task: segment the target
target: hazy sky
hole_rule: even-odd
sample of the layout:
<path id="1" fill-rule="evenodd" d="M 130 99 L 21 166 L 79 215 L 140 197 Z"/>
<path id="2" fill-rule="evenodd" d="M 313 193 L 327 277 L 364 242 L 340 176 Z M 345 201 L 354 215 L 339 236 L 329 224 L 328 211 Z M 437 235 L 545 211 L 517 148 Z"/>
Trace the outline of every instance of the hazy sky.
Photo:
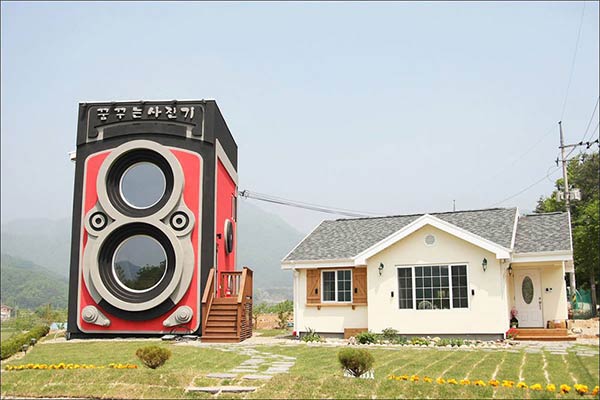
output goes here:
<path id="1" fill-rule="evenodd" d="M 42 3 L 2 2 L 1 215 L 3 221 L 28 217 L 62 218 L 71 214 L 74 168 L 66 153 L 74 148 L 79 100 L 173 99 L 216 98 L 239 147 L 240 189 L 343 208 L 393 214 L 452 210 L 453 199 L 458 209 L 488 208 L 551 173 L 558 151 L 558 122 L 562 117 L 567 142 L 580 141 L 597 99 L 599 84 L 598 2 L 587 2 L 565 111 L 562 115 L 583 6 L 582 2 L 493 3 L 489 2 L 436 3 L 299 3 L 141 3 Z M 539 195 L 550 193 L 559 171 L 530 189 L 500 205 L 532 210 Z M 261 205 L 283 216 L 303 232 L 328 215 Z"/>

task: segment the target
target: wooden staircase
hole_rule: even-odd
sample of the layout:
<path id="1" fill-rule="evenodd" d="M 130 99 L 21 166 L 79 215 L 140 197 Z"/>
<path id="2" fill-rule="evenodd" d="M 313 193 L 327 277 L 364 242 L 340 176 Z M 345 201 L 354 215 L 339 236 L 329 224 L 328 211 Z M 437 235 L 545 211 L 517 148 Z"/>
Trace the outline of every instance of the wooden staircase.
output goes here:
<path id="1" fill-rule="evenodd" d="M 252 336 L 252 284 L 253 272 L 245 266 L 242 271 L 233 271 L 221 272 L 218 280 L 217 289 L 215 289 L 215 273 L 213 268 L 209 275 L 202 302 L 202 334 L 201 341 L 205 343 L 230 343 L 242 341 Z"/>
<path id="2" fill-rule="evenodd" d="M 554 328 L 550 329 L 538 328 L 517 328 L 515 339 L 525 341 L 572 341 L 576 340 L 576 337 L 568 335 L 568 330 L 564 328 Z"/>

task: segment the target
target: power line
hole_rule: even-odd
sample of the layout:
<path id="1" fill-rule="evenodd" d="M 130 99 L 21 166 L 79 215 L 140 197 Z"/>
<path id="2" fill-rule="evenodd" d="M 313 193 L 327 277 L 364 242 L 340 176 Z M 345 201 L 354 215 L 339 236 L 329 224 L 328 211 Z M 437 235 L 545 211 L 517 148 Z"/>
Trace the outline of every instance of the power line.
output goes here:
<path id="1" fill-rule="evenodd" d="M 576 58 L 578 50 L 578 46 L 579 44 L 583 21 L 585 10 L 586 3 L 584 0 L 583 4 L 578 31 L 574 52 L 571 65 L 568 83 L 562 110 L 561 115 L 561 120 L 563 119 L 566 108 L 569 93 L 573 75 Z"/>
<path id="2" fill-rule="evenodd" d="M 365 212 L 325 206 L 288 199 L 261 193 L 251 192 L 247 190 L 239 191 L 239 196 L 243 198 L 247 198 L 272 203 L 287 206 L 304 209 L 331 214 L 348 216 L 353 217 L 365 217 L 380 216 L 380 213 Z"/>
<path id="3" fill-rule="evenodd" d="M 600 99 L 600 95 L 597 99 L 595 106 L 589 121 L 582 137 L 581 142 L 585 141 L 586 139 L 587 134 L 590 127 L 599 104 Z M 593 133 L 592 136 L 593 138 Z"/>
<path id="4" fill-rule="evenodd" d="M 552 171 L 548 173 L 540 179 L 531 184 L 525 188 L 514 194 L 498 202 L 497 202 L 490 206 L 490 208 L 492 208 L 509 200 L 523 193 L 538 184 L 551 175 L 559 169 L 558 167 L 554 167 Z"/>

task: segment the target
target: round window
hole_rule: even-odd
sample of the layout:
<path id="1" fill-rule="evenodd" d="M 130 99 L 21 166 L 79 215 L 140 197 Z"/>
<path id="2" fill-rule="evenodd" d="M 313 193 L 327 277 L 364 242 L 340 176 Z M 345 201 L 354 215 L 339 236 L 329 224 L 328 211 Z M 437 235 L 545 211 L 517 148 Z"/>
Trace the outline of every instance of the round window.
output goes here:
<path id="1" fill-rule="evenodd" d="M 113 273 L 116 280 L 122 287 L 128 290 L 136 292 L 143 292 L 148 291 L 157 286 L 164 277 L 167 269 L 167 258 L 166 253 L 162 245 L 155 239 L 146 235 L 137 235 L 128 238 L 121 243 L 115 252 L 112 264 Z"/>
<path id="2" fill-rule="evenodd" d="M 534 294 L 534 288 L 533 283 L 530 277 L 529 276 L 525 276 L 522 282 L 522 293 L 523 299 L 526 304 L 531 304 Z"/>
<path id="3" fill-rule="evenodd" d="M 431 234 L 429 234 L 425 236 L 425 244 L 429 246 L 433 246 L 435 244 L 436 240 L 435 236 Z"/>
<path id="4" fill-rule="evenodd" d="M 166 187 L 166 179 L 161 169 L 153 163 L 147 162 L 139 162 L 129 167 L 123 174 L 120 181 L 120 192 L 123 199 L 129 206 L 138 209 L 145 209 L 151 207 L 159 202 L 165 193 Z"/>

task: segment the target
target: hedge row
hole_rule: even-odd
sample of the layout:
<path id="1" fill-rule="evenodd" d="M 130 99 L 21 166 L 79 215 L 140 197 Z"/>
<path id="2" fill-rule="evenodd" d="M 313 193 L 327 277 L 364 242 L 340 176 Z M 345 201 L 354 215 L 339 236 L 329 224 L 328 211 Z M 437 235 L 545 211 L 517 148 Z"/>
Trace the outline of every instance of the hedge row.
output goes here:
<path id="1" fill-rule="evenodd" d="M 42 337 L 48 334 L 49 330 L 49 326 L 45 325 L 38 325 L 30 330 L 29 332 L 13 336 L 8 339 L 1 342 L 0 346 L 0 359 L 4 360 L 9 357 L 21 350 L 22 346 L 26 344 L 29 345 L 32 338 L 38 340 Z"/>

